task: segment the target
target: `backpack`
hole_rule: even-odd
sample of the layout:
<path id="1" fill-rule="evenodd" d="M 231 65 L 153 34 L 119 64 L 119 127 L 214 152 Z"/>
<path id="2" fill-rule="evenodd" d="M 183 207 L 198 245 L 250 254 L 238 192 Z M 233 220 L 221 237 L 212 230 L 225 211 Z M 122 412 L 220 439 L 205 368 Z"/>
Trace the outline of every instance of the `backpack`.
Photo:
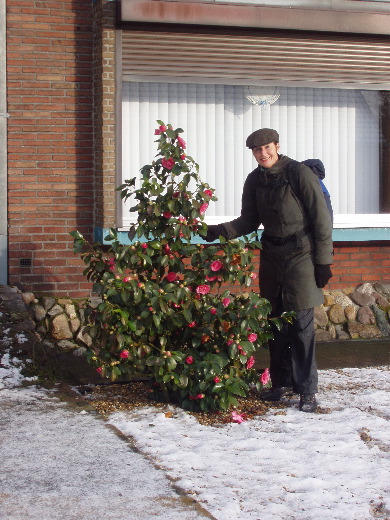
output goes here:
<path id="1" fill-rule="evenodd" d="M 287 175 L 289 183 L 293 191 L 298 198 L 303 202 L 300 192 L 297 170 L 299 165 L 303 164 L 309 167 L 317 176 L 319 182 L 322 189 L 325 201 L 331 218 L 332 225 L 333 227 L 333 211 L 330 194 L 322 180 L 325 176 L 325 168 L 321 160 L 317 159 L 307 159 L 301 163 L 292 159 L 290 163 L 289 162 Z"/>

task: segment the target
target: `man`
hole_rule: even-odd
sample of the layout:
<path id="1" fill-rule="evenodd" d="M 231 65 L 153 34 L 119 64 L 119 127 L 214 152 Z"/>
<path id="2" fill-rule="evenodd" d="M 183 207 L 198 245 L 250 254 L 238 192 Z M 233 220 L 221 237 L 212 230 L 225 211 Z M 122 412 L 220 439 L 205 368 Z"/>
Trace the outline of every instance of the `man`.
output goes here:
<path id="1" fill-rule="evenodd" d="M 299 164 L 297 174 L 300 196 L 294 192 L 288 179 L 290 158 L 279 154 L 279 136 L 276 130 L 265 128 L 253 132 L 247 139 L 246 144 L 252 152 L 259 166 L 248 175 L 243 187 L 241 215 L 236 219 L 222 224 L 209 226 L 206 241 L 213 241 L 221 235 L 229 240 L 253 232 L 262 224 L 264 229 L 261 239 L 262 245 L 260 264 L 260 295 L 269 300 L 272 306 L 272 316 L 280 316 L 283 311 L 296 311 L 296 317 L 292 324 L 287 324 L 279 331 L 275 330 L 273 339 L 269 344 L 272 388 L 263 394 L 263 399 L 277 401 L 291 389 L 300 395 L 299 410 L 312 413 L 317 407 L 318 378 L 315 354 L 314 307 L 323 303 L 322 289 L 332 276 L 330 266 L 333 254 L 331 218 L 317 177 L 312 170 L 303 164 Z"/>

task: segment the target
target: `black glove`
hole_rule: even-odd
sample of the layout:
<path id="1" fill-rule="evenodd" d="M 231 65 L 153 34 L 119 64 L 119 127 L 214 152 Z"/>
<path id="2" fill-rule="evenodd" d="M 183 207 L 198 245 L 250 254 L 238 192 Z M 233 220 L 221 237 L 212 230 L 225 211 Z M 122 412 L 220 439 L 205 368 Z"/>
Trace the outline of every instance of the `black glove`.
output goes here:
<path id="1" fill-rule="evenodd" d="M 321 288 L 325 287 L 333 275 L 329 265 L 314 264 L 315 276 L 315 278 L 317 287 Z"/>
<path id="2" fill-rule="evenodd" d="M 222 235 L 225 238 L 227 238 L 227 233 L 225 227 L 221 224 L 217 224 L 219 225 L 209 225 L 207 231 L 207 235 L 206 233 L 205 240 L 208 242 L 212 242 L 217 239 Z"/>

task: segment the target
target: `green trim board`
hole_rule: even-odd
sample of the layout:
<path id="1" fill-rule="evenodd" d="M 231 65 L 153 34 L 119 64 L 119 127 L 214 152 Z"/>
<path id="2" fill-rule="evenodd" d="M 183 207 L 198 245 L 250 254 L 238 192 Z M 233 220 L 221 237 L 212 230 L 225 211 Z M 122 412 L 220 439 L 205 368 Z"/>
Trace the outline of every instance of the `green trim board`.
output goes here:
<path id="1" fill-rule="evenodd" d="M 333 230 L 333 242 L 351 242 L 390 241 L 390 228 L 337 228 Z M 103 244 L 109 245 L 111 243 L 105 240 L 109 230 L 106 228 L 95 227 L 94 232 L 94 240 Z M 131 244 L 127 231 L 118 231 L 118 236 L 122 244 L 127 245 Z M 195 243 L 207 243 L 199 236 L 194 236 L 192 242 Z"/>

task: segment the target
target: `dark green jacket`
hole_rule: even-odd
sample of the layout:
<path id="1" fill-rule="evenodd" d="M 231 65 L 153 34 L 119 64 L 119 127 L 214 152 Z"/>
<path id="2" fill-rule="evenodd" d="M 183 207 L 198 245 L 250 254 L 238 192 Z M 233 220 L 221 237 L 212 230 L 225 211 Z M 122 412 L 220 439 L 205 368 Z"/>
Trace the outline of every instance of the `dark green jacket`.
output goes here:
<path id="1" fill-rule="evenodd" d="M 301 163 L 298 168 L 298 179 L 300 190 L 299 199 L 293 191 L 287 179 L 285 166 L 292 160 L 288 157 L 280 155 L 279 161 L 270 169 L 257 168 L 249 174 L 244 184 L 241 214 L 237 219 L 223 224 L 230 239 L 253 232 L 262 224 L 264 228 L 264 233 L 270 237 L 283 239 L 290 238 L 285 245 L 276 245 L 262 238 L 262 247 L 259 278 L 261 295 L 269 300 L 274 308 L 277 294 L 281 290 L 285 310 L 299 311 L 323 304 L 322 290 L 317 287 L 314 276 L 314 264 L 331 264 L 333 260 L 332 223 L 318 179 L 311 169 Z"/>

